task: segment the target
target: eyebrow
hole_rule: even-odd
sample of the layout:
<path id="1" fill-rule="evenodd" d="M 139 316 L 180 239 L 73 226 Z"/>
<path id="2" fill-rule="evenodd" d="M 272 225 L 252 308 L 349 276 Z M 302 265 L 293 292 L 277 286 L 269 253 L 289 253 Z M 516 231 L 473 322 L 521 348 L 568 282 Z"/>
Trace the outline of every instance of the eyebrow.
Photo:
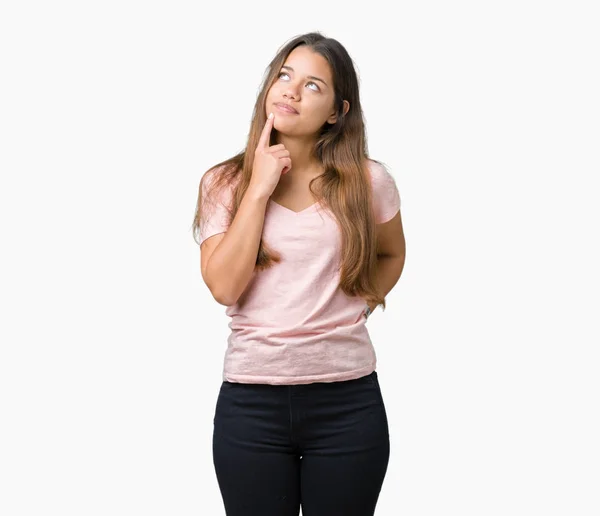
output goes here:
<path id="1" fill-rule="evenodd" d="M 307 76 L 309 79 L 321 82 L 327 87 L 328 87 L 327 83 L 324 80 L 314 76 Z M 293 72 L 294 70 L 291 66 L 285 65 L 284 66 L 283 64 L 282 69 L 288 69 Z"/>

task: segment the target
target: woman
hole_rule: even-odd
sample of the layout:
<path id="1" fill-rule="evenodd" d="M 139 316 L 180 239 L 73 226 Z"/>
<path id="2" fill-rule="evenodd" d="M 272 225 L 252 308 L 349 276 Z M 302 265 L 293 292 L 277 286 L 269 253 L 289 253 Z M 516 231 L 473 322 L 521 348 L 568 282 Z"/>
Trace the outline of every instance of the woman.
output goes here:
<path id="1" fill-rule="evenodd" d="M 373 516 L 388 464 L 390 447 L 386 413 L 376 371 L 376 357 L 365 323 L 370 312 L 380 303 L 385 310 L 385 297 L 398 280 L 404 265 L 405 248 L 399 194 L 393 178 L 380 163 L 368 158 L 357 76 L 351 59 L 342 44 L 317 32 L 299 36 L 283 46 L 271 62 L 255 106 L 246 150 L 206 171 L 200 183 L 194 227 L 201 248 L 201 275 L 216 301 L 227 307 L 231 322 L 222 383 L 215 409 L 213 444 L 214 465 L 227 516 L 297 516 L 301 505 L 303 516 Z"/>

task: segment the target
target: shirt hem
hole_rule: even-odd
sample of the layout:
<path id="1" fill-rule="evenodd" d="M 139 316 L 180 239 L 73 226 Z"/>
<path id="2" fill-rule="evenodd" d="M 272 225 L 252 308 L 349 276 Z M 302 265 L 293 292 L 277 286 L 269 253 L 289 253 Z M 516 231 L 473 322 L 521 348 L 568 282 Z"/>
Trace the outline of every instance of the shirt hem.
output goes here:
<path id="1" fill-rule="evenodd" d="M 315 375 L 295 376 L 261 376 L 233 374 L 224 372 L 222 380 L 234 383 L 265 384 L 276 385 L 291 385 L 315 383 L 317 382 L 326 383 L 351 380 L 356 379 L 369 374 L 376 370 L 376 363 L 359 369 L 337 373 Z"/>

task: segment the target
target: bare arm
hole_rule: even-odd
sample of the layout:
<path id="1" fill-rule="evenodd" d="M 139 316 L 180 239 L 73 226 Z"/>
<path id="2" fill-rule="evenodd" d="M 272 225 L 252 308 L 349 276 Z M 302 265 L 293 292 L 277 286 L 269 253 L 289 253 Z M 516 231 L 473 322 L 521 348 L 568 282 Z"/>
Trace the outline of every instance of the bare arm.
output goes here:
<path id="1" fill-rule="evenodd" d="M 377 246 L 378 254 L 377 277 L 377 283 L 380 294 L 386 297 L 399 280 L 405 265 L 406 247 L 405 238 L 400 210 L 392 219 L 385 223 L 377 225 Z M 377 307 L 369 303 L 369 308 L 373 310 Z"/>
<path id="2" fill-rule="evenodd" d="M 202 245 L 201 250 L 203 256 L 202 275 L 205 282 L 217 302 L 226 306 L 234 304 L 246 288 L 252 276 L 256 262 L 258 250 L 263 228 L 267 202 L 269 198 L 248 189 L 231 224 L 226 232 L 207 239 Z"/>

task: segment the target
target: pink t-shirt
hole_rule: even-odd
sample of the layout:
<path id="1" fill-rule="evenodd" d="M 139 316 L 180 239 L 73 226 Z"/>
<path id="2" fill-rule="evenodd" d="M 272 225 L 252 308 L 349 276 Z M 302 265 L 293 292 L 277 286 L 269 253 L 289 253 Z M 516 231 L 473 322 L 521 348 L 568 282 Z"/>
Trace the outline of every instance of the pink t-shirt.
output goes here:
<path id="1" fill-rule="evenodd" d="M 333 214 L 316 203 L 301 212 L 295 212 L 269 200 L 266 210 L 263 231 L 263 239 L 281 255 L 281 261 L 268 269 L 255 272 L 246 289 L 236 304 L 226 307 L 226 314 L 231 317 L 229 338 L 224 360 L 223 379 L 235 383 L 301 384 L 350 380 L 369 374 L 376 369 L 376 354 L 365 324 L 365 300 L 359 297 L 349 297 L 338 286 L 341 255 L 341 235 Z M 394 179 L 382 165 L 369 159 L 376 223 L 388 222 L 400 210 L 400 197 Z M 227 211 L 217 202 L 211 217 L 200 226 L 200 243 L 209 237 L 227 230 Z M 231 189 L 221 191 L 220 202 L 225 204 L 231 201 Z"/>

